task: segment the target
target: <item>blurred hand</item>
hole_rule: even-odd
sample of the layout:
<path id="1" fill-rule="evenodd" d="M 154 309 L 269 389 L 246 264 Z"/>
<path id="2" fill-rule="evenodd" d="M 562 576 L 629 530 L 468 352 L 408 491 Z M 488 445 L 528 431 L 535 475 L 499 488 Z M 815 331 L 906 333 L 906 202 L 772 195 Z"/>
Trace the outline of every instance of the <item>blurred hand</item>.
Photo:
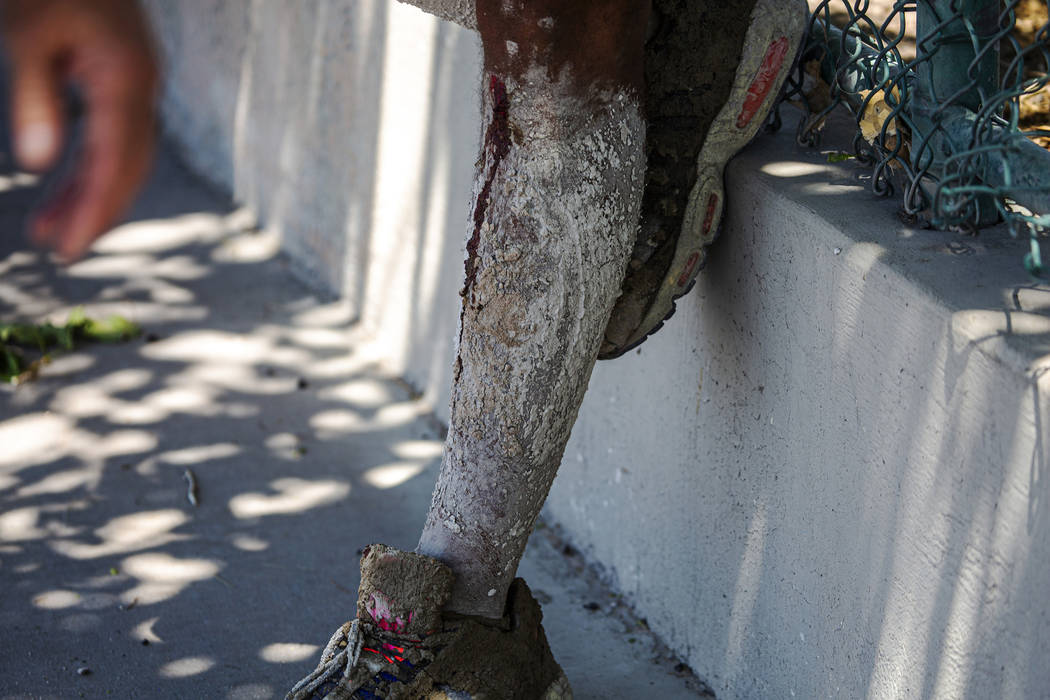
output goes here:
<path id="1" fill-rule="evenodd" d="M 13 140 L 17 160 L 24 169 L 40 173 L 54 165 L 62 151 L 66 125 L 63 95 L 66 84 L 77 84 L 87 109 L 83 148 L 69 178 L 30 223 L 30 234 L 35 242 L 52 248 L 68 261 L 80 257 L 92 242 L 127 210 L 149 171 L 155 139 L 155 100 L 158 83 L 157 61 L 148 26 L 136 0 L 2 0 L 2 30 L 11 65 L 11 100 Z"/>

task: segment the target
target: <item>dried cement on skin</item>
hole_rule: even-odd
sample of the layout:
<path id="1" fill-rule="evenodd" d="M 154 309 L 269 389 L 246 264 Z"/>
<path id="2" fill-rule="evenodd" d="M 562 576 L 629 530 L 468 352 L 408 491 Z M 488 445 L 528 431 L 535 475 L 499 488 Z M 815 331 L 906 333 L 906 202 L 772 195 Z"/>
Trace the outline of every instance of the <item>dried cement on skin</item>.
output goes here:
<path id="1" fill-rule="evenodd" d="M 627 92 L 597 91 L 582 97 L 566 75 L 553 81 L 542 68 L 528 71 L 520 83 L 487 76 L 485 106 L 488 124 L 476 181 L 450 421 L 443 465 L 418 551 L 437 557 L 452 567 L 457 577 L 447 610 L 499 618 L 524 545 L 550 488 L 579 408 L 636 235 L 644 168 L 644 128 L 637 97 Z"/>

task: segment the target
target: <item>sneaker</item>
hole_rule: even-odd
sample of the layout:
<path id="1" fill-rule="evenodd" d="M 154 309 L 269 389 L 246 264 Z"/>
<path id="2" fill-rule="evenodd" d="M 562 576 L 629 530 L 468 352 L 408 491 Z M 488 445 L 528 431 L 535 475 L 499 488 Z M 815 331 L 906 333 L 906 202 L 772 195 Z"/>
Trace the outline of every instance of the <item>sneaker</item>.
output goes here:
<path id="1" fill-rule="evenodd" d="M 707 248 L 718 235 L 725 198 L 723 172 L 728 160 L 751 141 L 768 116 L 799 51 L 806 21 L 806 3 L 802 0 L 756 0 L 744 4 L 698 3 L 693 0 L 653 0 L 651 30 L 646 43 L 647 123 L 647 170 L 639 235 L 622 288 L 606 330 L 598 358 L 611 360 L 634 348 L 662 326 L 675 310 L 675 300 L 690 290 L 707 257 Z"/>
<path id="2" fill-rule="evenodd" d="M 381 545 L 371 545 L 362 556 L 357 618 L 341 626 L 326 645 L 317 668 L 290 691 L 285 700 L 358 700 L 426 698 L 432 700 L 571 700 L 572 692 L 565 675 L 552 656 L 541 623 L 541 610 L 524 581 L 516 579 L 510 588 L 506 615 L 499 621 L 440 613 L 451 592 L 453 576 L 449 568 L 435 559 Z"/>

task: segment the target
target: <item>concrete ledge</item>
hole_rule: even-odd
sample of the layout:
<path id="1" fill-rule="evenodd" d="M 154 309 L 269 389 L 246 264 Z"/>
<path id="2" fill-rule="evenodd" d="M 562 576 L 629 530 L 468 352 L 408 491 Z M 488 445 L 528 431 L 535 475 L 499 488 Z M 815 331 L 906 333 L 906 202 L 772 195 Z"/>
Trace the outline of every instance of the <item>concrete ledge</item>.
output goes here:
<path id="1" fill-rule="evenodd" d="M 894 217 L 895 202 L 872 198 L 860 166 L 830 166 L 820 151 L 798 149 L 786 133 L 762 138 L 733 162 L 729 172 L 730 212 L 711 264 L 670 324 L 627 359 L 598 366 L 548 511 L 608 571 L 633 603 L 723 698 L 850 697 L 1032 698 L 1050 695 L 1047 582 L 1050 578 L 1047 453 L 1047 367 L 1050 363 L 1050 290 L 1029 284 L 1020 264 L 1025 245 L 998 229 L 973 238 L 905 228 Z"/>
<path id="2" fill-rule="evenodd" d="M 1046 367 L 1050 361 L 1050 290 L 1030 285 L 1019 265 L 1024 246 L 999 230 L 975 238 L 903 228 L 894 215 L 896 203 L 871 197 L 863 172 L 850 163 L 831 165 L 819 151 L 798 149 L 786 132 L 758 141 L 729 167 L 730 209 L 709 269 L 668 326 L 628 358 L 599 365 L 546 512 L 615 582 L 643 616 L 724 698 L 859 697 L 1050 698 L 1050 601 L 1044 593 L 1049 576 Z M 151 2 L 171 69 L 166 101 L 167 123 L 195 164 L 255 209 L 314 283 L 343 294 L 393 368 L 418 385 L 443 415 L 457 309 L 462 235 L 477 137 L 477 44 L 473 35 L 386 0 L 284 4 L 234 2 L 172 7 Z M 215 47 L 187 28 L 200 26 L 228 38 Z"/>

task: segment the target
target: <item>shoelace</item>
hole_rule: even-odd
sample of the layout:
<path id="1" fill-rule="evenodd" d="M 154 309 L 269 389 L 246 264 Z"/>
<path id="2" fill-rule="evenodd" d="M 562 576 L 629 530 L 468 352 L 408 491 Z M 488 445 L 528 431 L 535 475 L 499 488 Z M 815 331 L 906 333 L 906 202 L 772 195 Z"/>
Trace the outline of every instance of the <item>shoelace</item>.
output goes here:
<path id="1" fill-rule="evenodd" d="M 338 629 L 327 644 L 321 658 L 334 654 L 328 662 L 320 666 L 307 676 L 298 682 L 286 696 L 284 700 L 309 700 L 314 691 L 333 677 L 345 663 L 343 679 L 348 680 L 359 659 L 363 645 L 363 638 L 360 631 L 358 619 L 354 619 L 347 634 L 346 647 L 337 653 L 335 652 L 342 640 L 342 628 Z"/>

